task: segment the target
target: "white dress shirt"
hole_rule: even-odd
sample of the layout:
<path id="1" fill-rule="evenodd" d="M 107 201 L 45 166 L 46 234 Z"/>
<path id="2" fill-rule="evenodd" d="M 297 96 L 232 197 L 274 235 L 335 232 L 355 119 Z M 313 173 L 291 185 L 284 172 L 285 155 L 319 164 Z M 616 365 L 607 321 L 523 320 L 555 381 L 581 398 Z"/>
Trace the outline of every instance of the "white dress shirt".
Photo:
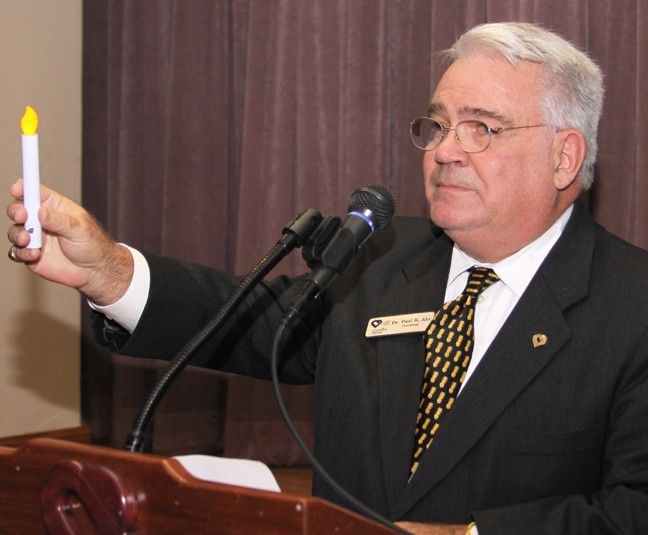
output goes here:
<path id="1" fill-rule="evenodd" d="M 513 255 L 493 264 L 480 263 L 468 256 L 455 245 L 453 251 L 445 297 L 446 302 L 456 299 L 463 291 L 468 279 L 468 269 L 474 266 L 481 266 L 492 268 L 499 277 L 501 281 L 489 287 L 479 296 L 475 312 L 474 327 L 475 339 L 472 356 L 462 388 L 467 382 L 492 342 L 549 252 L 560 236 L 573 210 L 572 204 L 548 230 L 533 242 Z"/>
<path id="2" fill-rule="evenodd" d="M 130 333 L 132 334 L 142 314 L 147 301 L 150 287 L 150 270 L 147 261 L 139 251 L 124 244 L 120 244 L 129 250 L 133 257 L 134 268 L 132 280 L 126 292 L 119 300 L 112 304 L 104 306 L 100 306 L 88 300 L 89 306 L 93 309 L 119 324 Z"/>

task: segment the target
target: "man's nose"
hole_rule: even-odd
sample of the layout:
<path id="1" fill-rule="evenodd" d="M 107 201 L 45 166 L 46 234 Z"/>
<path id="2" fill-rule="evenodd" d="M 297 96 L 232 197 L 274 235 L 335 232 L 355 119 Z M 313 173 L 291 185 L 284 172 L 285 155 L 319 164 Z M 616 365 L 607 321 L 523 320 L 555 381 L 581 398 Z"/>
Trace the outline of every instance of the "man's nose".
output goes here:
<path id="1" fill-rule="evenodd" d="M 441 164 L 445 164 L 458 161 L 462 161 L 466 159 L 466 153 L 460 148 L 459 139 L 454 129 L 447 131 L 440 143 L 435 150 L 435 161 Z"/>

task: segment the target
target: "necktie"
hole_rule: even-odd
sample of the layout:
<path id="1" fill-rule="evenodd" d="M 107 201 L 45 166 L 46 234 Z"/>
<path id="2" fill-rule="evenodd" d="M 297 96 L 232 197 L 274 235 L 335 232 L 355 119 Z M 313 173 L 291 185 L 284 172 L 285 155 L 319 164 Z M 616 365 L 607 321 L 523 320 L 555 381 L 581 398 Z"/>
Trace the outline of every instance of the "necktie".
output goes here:
<path id="1" fill-rule="evenodd" d="M 474 339 L 473 324 L 476 303 L 480 293 L 500 279 L 491 268 L 474 267 L 469 270 L 469 278 L 465 289 L 457 299 L 447 302 L 434 316 L 425 334 L 426 349 L 424 374 L 420 401 L 418 411 L 411 474 L 416 471 L 423 453 L 429 448 L 438 432 L 441 416 L 451 408 L 465 376 L 471 358 Z"/>

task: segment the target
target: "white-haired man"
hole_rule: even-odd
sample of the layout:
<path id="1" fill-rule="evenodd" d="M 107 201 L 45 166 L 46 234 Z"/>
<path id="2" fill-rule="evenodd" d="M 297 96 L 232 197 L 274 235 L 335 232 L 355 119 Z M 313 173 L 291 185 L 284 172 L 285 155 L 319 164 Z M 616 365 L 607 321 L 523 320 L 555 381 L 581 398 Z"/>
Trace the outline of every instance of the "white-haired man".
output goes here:
<path id="1" fill-rule="evenodd" d="M 434 93 L 426 115 L 411 122 L 412 140 L 424 151 L 423 170 L 431 221 L 401 217 L 366 244 L 347 271 L 307 310 L 283 369 L 284 380 L 316 384 L 316 454 L 337 481 L 370 507 L 416 533 L 543 534 L 648 533 L 648 254 L 612 236 L 593 222 L 577 198 L 591 183 L 603 93 L 601 72 L 587 56 L 556 35 L 530 24 L 504 23 L 479 26 L 464 34 L 448 53 L 451 62 Z M 122 353 L 170 358 L 219 306 L 219 300 L 200 297 L 225 295 L 237 280 L 220 272 L 122 248 L 101 232 L 84 209 L 45 188 L 40 216 L 46 236 L 43 252 L 27 250 L 21 183 L 12 185 L 10 255 L 43 277 L 76 287 L 98 306 L 97 338 Z M 461 295 L 476 265 L 488 280 L 474 308 L 474 339 L 458 359 L 465 365 L 451 391 L 452 402 L 432 410 L 434 431 L 428 431 L 425 412 L 436 388 L 435 356 L 424 345 L 423 330 L 382 336 L 367 329 L 369 318 L 406 315 L 419 318 Z M 207 366 L 259 376 L 267 376 L 267 356 L 276 324 L 297 283 L 282 278 L 257 290 L 254 303 L 240 311 L 227 336 L 218 337 L 203 348 L 199 361 Z M 315 477 L 314 493 L 332 501 L 342 501 L 324 481 Z"/>

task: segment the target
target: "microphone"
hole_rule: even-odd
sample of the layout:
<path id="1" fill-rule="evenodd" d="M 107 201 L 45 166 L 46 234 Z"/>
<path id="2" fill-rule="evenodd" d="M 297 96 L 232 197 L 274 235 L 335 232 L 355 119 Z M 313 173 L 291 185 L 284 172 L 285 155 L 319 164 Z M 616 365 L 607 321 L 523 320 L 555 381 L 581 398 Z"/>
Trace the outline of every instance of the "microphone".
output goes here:
<path id="1" fill-rule="evenodd" d="M 306 305 L 321 294 L 338 274 L 342 272 L 347 266 L 361 247 L 374 232 L 387 226 L 393 218 L 395 211 L 395 200 L 390 190 L 380 184 L 371 184 L 353 191 L 350 201 L 347 215 L 342 226 L 333 237 L 324 250 L 321 255 L 320 265 L 312 271 L 304 285 L 292 304 L 288 306 L 283 319 L 289 321 L 296 315 L 300 314 Z"/>

